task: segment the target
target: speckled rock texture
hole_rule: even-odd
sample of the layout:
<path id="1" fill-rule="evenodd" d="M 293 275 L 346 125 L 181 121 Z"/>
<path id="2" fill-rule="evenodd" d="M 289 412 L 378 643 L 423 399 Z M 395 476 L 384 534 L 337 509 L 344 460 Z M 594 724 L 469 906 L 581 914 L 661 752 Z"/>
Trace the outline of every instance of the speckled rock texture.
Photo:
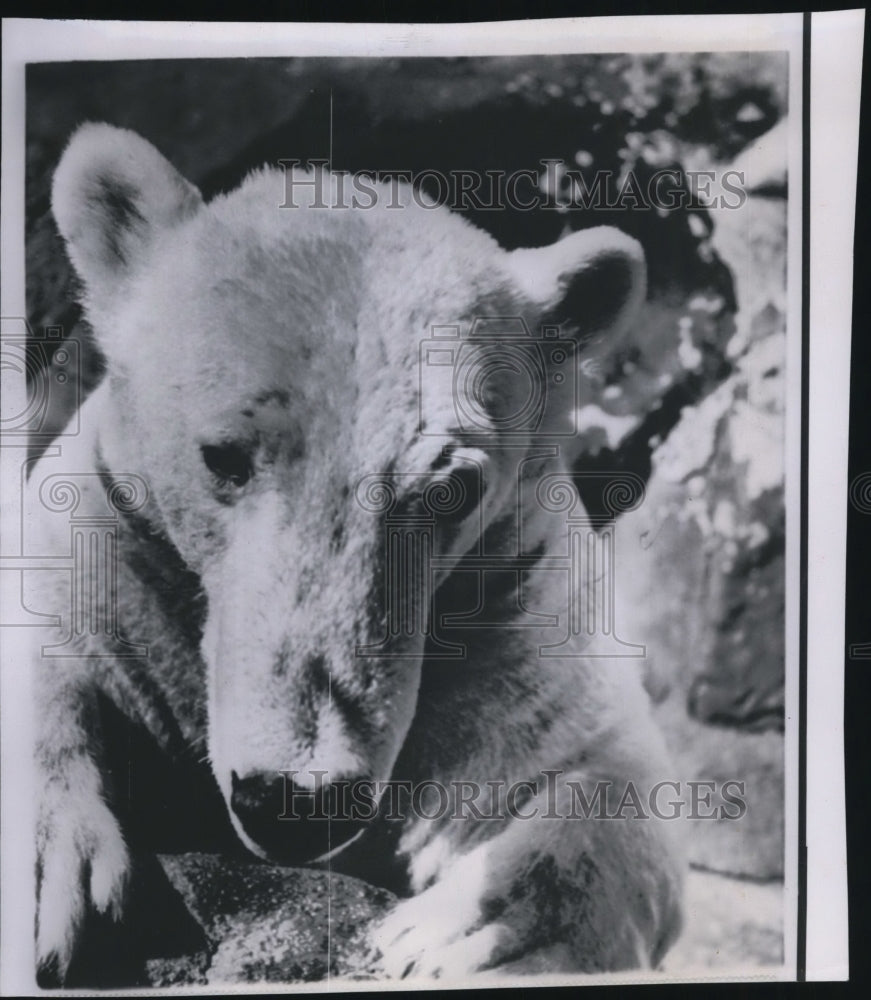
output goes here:
<path id="1" fill-rule="evenodd" d="M 190 956 L 150 958 L 144 966 L 148 984 L 159 986 L 190 982 L 192 972 L 198 982 L 211 985 L 241 982 L 306 982 L 338 977 L 365 978 L 373 956 L 366 951 L 365 931 L 370 921 L 385 911 L 393 896 L 358 880 L 321 871 L 281 869 L 254 863 L 229 865 L 218 855 L 189 854 L 160 857 L 163 870 L 204 932 L 204 946 L 195 956 L 195 973 Z"/>

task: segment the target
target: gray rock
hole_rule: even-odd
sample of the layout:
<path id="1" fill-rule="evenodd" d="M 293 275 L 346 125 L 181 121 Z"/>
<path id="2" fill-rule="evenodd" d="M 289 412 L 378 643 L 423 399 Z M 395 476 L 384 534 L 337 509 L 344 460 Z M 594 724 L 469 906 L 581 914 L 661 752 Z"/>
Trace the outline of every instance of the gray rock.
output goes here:
<path id="1" fill-rule="evenodd" d="M 289 869 L 226 858 L 217 854 L 161 855 L 160 866 L 204 933 L 204 946 L 182 955 L 154 955 L 146 961 L 146 981 L 152 986 L 191 984 L 216 985 L 247 982 L 284 982 L 317 981 L 337 976 L 365 978 L 373 956 L 366 944 L 366 928 L 385 911 L 395 897 L 356 879 L 319 870 Z"/>
<path id="2" fill-rule="evenodd" d="M 751 975 L 769 967 L 773 972 L 783 962 L 783 943 L 782 886 L 778 883 L 760 884 L 744 880 L 730 879 L 702 872 L 691 872 L 687 886 L 685 931 L 664 962 L 663 971 L 671 975 L 710 974 L 736 975 L 744 971 Z"/>
<path id="3" fill-rule="evenodd" d="M 739 820 L 693 820 L 692 861 L 710 870 L 760 878 L 780 877 L 783 863 L 784 589 L 784 509 L 785 293 L 784 289 L 785 205 L 778 200 L 751 198 L 743 210 L 718 216 L 718 249 L 733 268 L 741 308 L 726 352 L 733 369 L 729 378 L 695 405 L 685 407 L 675 429 L 653 451 L 645 501 L 618 521 L 616 580 L 622 638 L 646 644 L 647 687 L 659 703 L 657 713 L 676 761 L 676 780 L 742 780 L 747 811 Z"/>

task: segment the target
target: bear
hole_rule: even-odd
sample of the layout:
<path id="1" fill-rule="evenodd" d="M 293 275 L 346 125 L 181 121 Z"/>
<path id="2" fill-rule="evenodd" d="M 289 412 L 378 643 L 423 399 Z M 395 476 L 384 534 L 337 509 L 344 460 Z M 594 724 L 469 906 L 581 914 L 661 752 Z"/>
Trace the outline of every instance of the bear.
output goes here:
<path id="1" fill-rule="evenodd" d="M 679 824 L 659 815 L 602 816 L 594 791 L 645 801 L 672 773 L 634 661 L 605 629 L 588 627 L 605 598 L 602 561 L 590 572 L 577 530 L 586 523 L 571 470 L 579 460 L 573 423 L 585 353 L 635 322 L 645 297 L 645 260 L 639 244 L 612 226 L 579 230 L 549 246 L 505 251 L 485 232 L 401 182 L 367 181 L 368 200 L 348 198 L 346 177 L 317 169 L 264 167 L 209 202 L 141 135 L 91 122 L 74 133 L 54 174 L 51 207 L 80 284 L 83 309 L 105 360 L 105 376 L 77 413 L 79 432 L 35 462 L 27 484 L 29 526 L 46 554 L 74 549 L 75 567 L 29 573 L 29 605 L 54 619 L 33 633 L 38 775 L 36 956 L 41 982 L 63 984 L 94 915 L 123 922 L 131 870 L 146 844 L 125 757 L 135 731 L 168 775 L 184 770 L 191 782 L 175 802 L 161 801 L 160 822 L 185 826 L 185 798 L 212 803 L 230 841 L 271 865 L 322 866 L 391 888 L 400 899 L 370 932 L 379 976 L 448 981 L 477 973 L 588 973 L 656 967 L 680 932 L 685 856 Z"/>

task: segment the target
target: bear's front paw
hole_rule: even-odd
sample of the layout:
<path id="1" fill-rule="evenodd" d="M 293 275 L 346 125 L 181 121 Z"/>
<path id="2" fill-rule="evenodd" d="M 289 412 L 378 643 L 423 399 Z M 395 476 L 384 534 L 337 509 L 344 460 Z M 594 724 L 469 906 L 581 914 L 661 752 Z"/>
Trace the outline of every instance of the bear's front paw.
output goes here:
<path id="1" fill-rule="evenodd" d="M 432 978 L 445 980 L 459 978 L 491 968 L 513 951 L 514 933 L 506 924 L 487 921 L 482 906 L 485 891 L 486 869 L 482 859 L 473 852 L 452 867 L 442 879 L 418 895 L 398 903 L 374 929 L 371 941 L 380 954 L 377 972 L 390 978 Z"/>
<path id="2" fill-rule="evenodd" d="M 129 855 L 116 819 L 100 797 L 66 795 L 50 807 L 44 806 L 39 820 L 37 864 L 38 877 L 37 942 L 38 981 L 44 987 L 63 983 L 89 908 L 120 920 L 129 872 Z"/>

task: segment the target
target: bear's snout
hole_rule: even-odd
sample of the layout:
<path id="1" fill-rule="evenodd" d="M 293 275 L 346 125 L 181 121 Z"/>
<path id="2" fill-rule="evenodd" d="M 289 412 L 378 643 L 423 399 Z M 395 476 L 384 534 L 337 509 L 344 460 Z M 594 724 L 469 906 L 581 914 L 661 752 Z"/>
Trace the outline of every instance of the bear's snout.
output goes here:
<path id="1" fill-rule="evenodd" d="M 256 852 L 279 864 L 296 865 L 315 861 L 335 852 L 347 844 L 364 829 L 377 811 L 372 781 L 360 779 L 331 782 L 324 780 L 324 772 L 314 771 L 314 787 L 304 787 L 293 780 L 293 772 L 254 772 L 240 778 L 234 770 L 231 775 L 231 809 Z"/>

